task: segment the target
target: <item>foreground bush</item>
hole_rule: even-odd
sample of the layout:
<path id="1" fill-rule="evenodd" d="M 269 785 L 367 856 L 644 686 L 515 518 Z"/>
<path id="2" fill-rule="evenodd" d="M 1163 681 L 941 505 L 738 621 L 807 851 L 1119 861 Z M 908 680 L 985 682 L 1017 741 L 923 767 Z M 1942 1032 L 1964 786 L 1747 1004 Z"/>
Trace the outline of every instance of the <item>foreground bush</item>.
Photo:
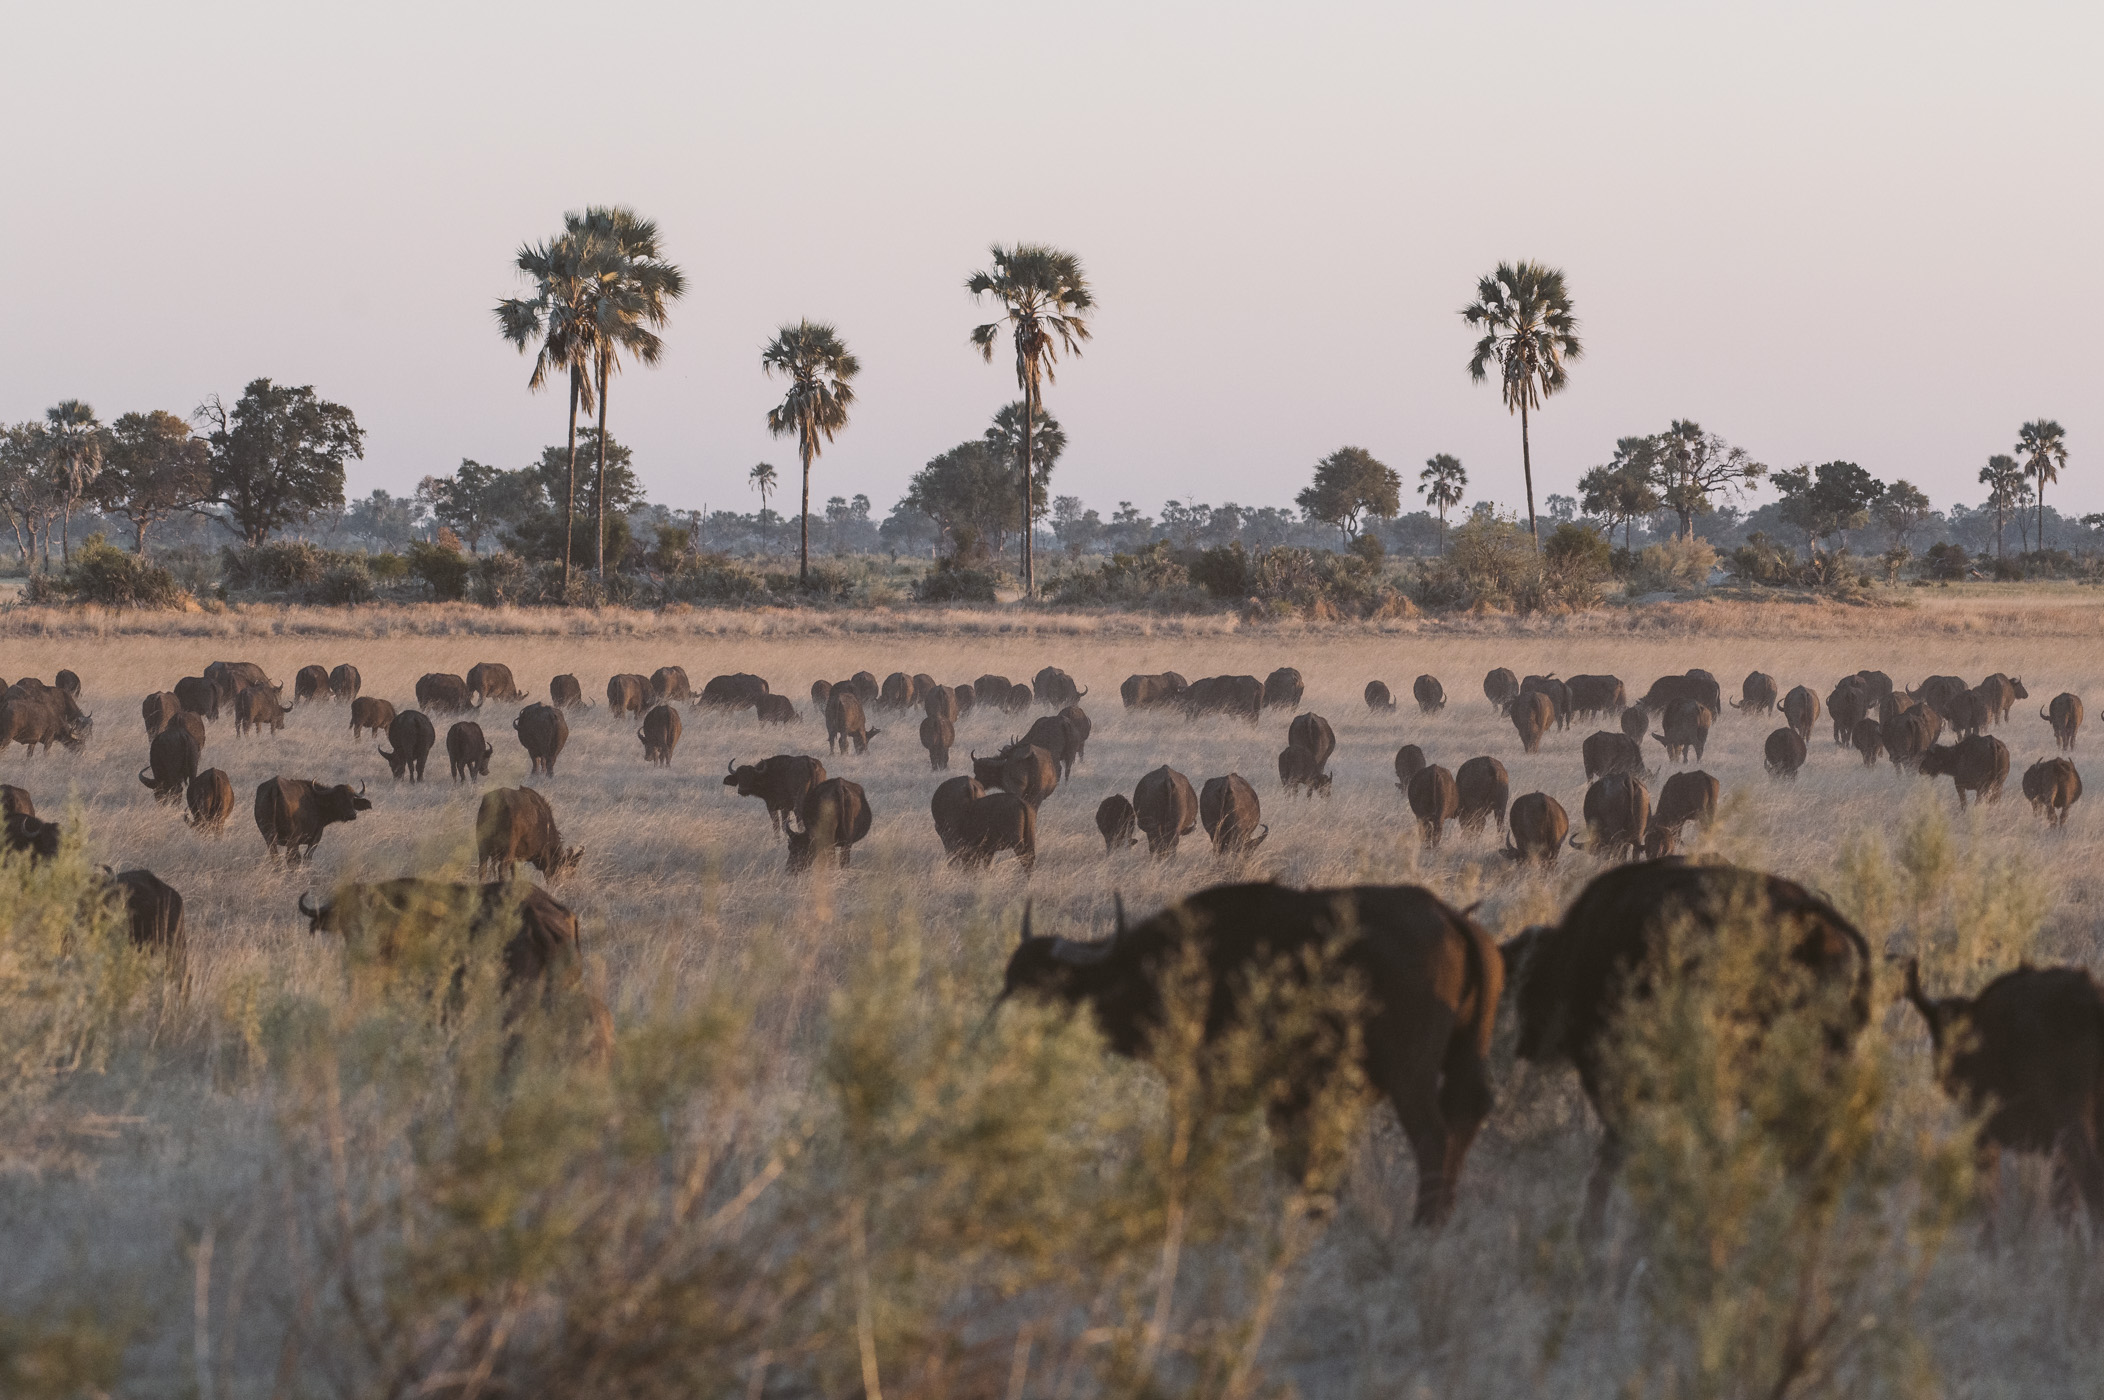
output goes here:
<path id="1" fill-rule="evenodd" d="M 99 536 L 91 536 L 74 555 L 69 573 L 48 585 L 60 598 L 108 607 L 126 607 L 153 610 L 181 610 L 191 601 L 171 573 L 140 556 L 108 544 Z"/>

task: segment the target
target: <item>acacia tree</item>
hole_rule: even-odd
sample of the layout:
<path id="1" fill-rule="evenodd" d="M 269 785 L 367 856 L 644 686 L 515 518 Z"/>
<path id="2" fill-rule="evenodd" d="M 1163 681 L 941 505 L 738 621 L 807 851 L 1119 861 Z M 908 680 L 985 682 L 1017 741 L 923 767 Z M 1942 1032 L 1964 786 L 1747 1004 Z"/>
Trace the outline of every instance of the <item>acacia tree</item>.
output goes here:
<path id="1" fill-rule="evenodd" d="M 1007 249 L 997 244 L 990 249 L 991 268 L 973 273 L 965 285 L 974 298 L 991 298 L 1003 306 L 1004 319 L 976 326 L 970 339 L 990 364 L 1003 324 L 1011 328 L 1017 380 L 1024 402 L 1021 461 L 1017 491 L 1022 517 L 1020 562 L 1022 586 L 1027 597 L 1034 589 L 1032 534 L 1034 475 L 1032 432 L 1041 406 L 1041 382 L 1057 382 L 1054 368 L 1060 349 L 1076 356 L 1092 333 L 1083 315 L 1096 304 L 1076 255 L 1039 244 L 1019 244 Z"/>
<path id="2" fill-rule="evenodd" d="M 171 412 L 157 411 L 121 415 L 108 430 L 103 472 L 95 484 L 95 497 L 103 511 L 126 517 L 135 528 L 135 554 L 144 555 L 148 527 L 180 511 L 192 509 L 211 496 L 211 451 L 208 443 L 195 435 L 187 421 Z"/>
<path id="3" fill-rule="evenodd" d="M 1361 447 L 1348 446 L 1335 451 L 1316 465 L 1313 483 L 1297 495 L 1296 502 L 1308 520 L 1326 523 L 1338 528 L 1347 544 L 1358 533 L 1361 520 L 1366 517 L 1391 518 L 1400 511 L 1400 476 Z"/>
<path id="4" fill-rule="evenodd" d="M 522 246 L 515 257 L 516 268 L 532 287 L 529 296 L 501 300 L 494 311 L 502 334 L 523 353 L 537 340 L 538 344 L 528 390 L 539 392 L 553 375 L 567 375 L 569 390 L 568 412 L 567 485 L 563 495 L 563 587 L 567 591 L 571 577 L 578 413 L 594 408 L 591 373 L 597 341 L 590 269 L 604 258 L 591 233 L 570 230 L 542 243 Z"/>
<path id="5" fill-rule="evenodd" d="M 1443 557 L 1446 552 L 1447 511 L 1461 503 L 1468 478 L 1465 469 L 1459 459 L 1450 454 L 1440 453 L 1429 459 L 1420 474 L 1419 494 L 1437 511 L 1440 530 L 1440 552 Z"/>
<path id="6" fill-rule="evenodd" d="M 1980 472 L 1977 479 L 1988 488 L 1987 508 L 1994 511 L 1996 519 L 1996 554 L 1998 560 L 2004 557 L 2004 526 L 2009 515 L 2018 508 L 2024 484 L 2022 469 L 2016 459 L 2006 454 L 1994 454 Z"/>
<path id="7" fill-rule="evenodd" d="M 2038 548 L 2044 549 L 2043 522 L 2043 491 L 2047 482 L 2057 482 L 2060 470 L 2066 466 L 2067 455 L 2064 430 L 2057 421 L 2040 419 L 2025 423 L 2020 429 L 2016 450 L 2021 459 L 2024 475 L 2036 483 L 2038 532 Z"/>
<path id="8" fill-rule="evenodd" d="M 1880 523 L 1891 533 L 1895 546 L 1906 550 L 1910 535 L 1927 522 L 1932 513 L 1931 503 L 1926 494 L 1905 479 L 1897 479 L 1891 483 L 1878 503 L 1876 514 Z"/>
<path id="9" fill-rule="evenodd" d="M 1870 509 L 1881 499 L 1886 488 L 1857 464 L 1836 460 L 1812 468 L 1807 464 L 1775 473 L 1773 480 L 1782 498 L 1778 508 L 1783 520 L 1807 532 L 1808 553 L 1816 553 L 1816 540 L 1840 534 L 1845 547 L 1847 530 L 1862 528 L 1868 522 Z"/>
<path id="10" fill-rule="evenodd" d="M 220 522 L 252 548 L 263 543 L 273 531 L 307 521 L 316 511 L 344 506 L 345 459 L 362 457 L 363 431 L 348 408 L 319 398 L 311 386 L 277 386 L 265 377 L 250 382 L 232 409 L 213 394 L 197 411 L 195 418 L 210 426 L 211 499 L 227 508 Z"/>
<path id="11" fill-rule="evenodd" d="M 1568 384 L 1567 364 L 1583 356 L 1577 325 L 1562 271 L 1531 262 L 1501 263 L 1493 273 L 1479 280 L 1476 300 L 1459 313 L 1467 324 L 1484 330 L 1467 363 L 1472 382 L 1485 381 L 1496 364 L 1502 401 L 1521 416 L 1524 478 L 1531 532 L 1537 553 L 1541 545 L 1532 484 L 1529 412 Z"/>
<path id="12" fill-rule="evenodd" d="M 1619 524 L 1625 531 L 1625 551 L 1633 548 L 1633 523 L 1659 509 L 1663 503 L 1655 484 L 1656 459 L 1660 450 L 1658 440 L 1649 436 L 1620 438 L 1609 463 L 1590 469 L 1579 481 L 1581 508 L 1587 513 L 1605 518 L 1610 544 L 1612 531 Z"/>
<path id="13" fill-rule="evenodd" d="M 1679 517 L 1678 538 L 1693 540 L 1695 516 L 1712 510 L 1711 495 L 1720 492 L 1735 493 L 1744 490 L 1767 474 L 1767 466 L 1753 459 L 1744 449 L 1728 444 L 1720 435 L 1704 432 L 1698 423 L 1676 419 L 1665 432 L 1656 436 L 1652 467 L 1661 504 Z"/>
<path id="14" fill-rule="evenodd" d="M 802 493 L 799 523 L 799 586 L 807 586 L 811 466 L 821 452 L 820 439 L 830 443 L 848 421 L 848 411 L 855 402 L 853 382 L 861 366 L 832 325 L 802 320 L 794 325 L 783 325 L 761 355 L 764 373 L 787 378 L 790 386 L 782 402 L 767 412 L 767 428 L 776 436 L 796 436 L 802 464 Z"/>

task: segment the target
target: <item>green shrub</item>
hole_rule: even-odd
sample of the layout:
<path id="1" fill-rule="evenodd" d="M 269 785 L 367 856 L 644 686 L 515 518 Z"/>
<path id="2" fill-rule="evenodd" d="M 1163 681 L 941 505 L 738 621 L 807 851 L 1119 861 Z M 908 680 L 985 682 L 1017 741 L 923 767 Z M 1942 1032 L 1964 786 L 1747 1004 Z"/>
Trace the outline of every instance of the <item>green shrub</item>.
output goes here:
<path id="1" fill-rule="evenodd" d="M 1237 600 L 1247 597 L 1251 591 L 1251 559 L 1240 540 L 1227 545 L 1204 550 L 1188 565 L 1188 574 L 1191 581 L 1215 598 Z"/>
<path id="2" fill-rule="evenodd" d="M 990 604 L 997 601 L 996 592 L 997 575 L 988 570 L 959 565 L 953 557 L 937 560 L 935 567 L 914 587 L 915 598 L 924 603 L 946 603 Z"/>
<path id="3" fill-rule="evenodd" d="M 100 535 L 92 535 L 74 555 L 70 573 L 56 584 L 65 594 L 80 602 L 112 607 L 128 607 L 156 610 L 181 610 L 188 601 L 188 596 L 168 571 L 139 556 L 106 543 Z"/>
<path id="4" fill-rule="evenodd" d="M 1362 559 L 1372 566 L 1378 567 L 1384 560 L 1387 552 L 1385 546 L 1379 537 L 1369 531 L 1354 538 L 1348 546 L 1348 552 Z"/>
<path id="5" fill-rule="evenodd" d="M 2004 557 L 1996 560 L 1993 565 L 1992 576 L 1995 581 L 2000 582 L 2024 581 L 2026 577 L 2026 569 L 2020 559 L 2013 559 Z"/>
<path id="6" fill-rule="evenodd" d="M 771 599 L 767 584 L 760 574 L 727 555 L 716 553 L 684 556 L 674 561 L 675 567 L 661 580 L 660 591 L 668 601 L 723 605 L 745 605 L 765 603 Z"/>
<path id="7" fill-rule="evenodd" d="M 1734 550 L 1730 557 L 1729 565 L 1735 576 L 1747 583 L 1778 586 L 1792 582 L 1796 573 L 1796 561 L 1792 552 L 1774 541 L 1763 532 L 1755 531 L 1749 537 L 1747 543 Z"/>
<path id="8" fill-rule="evenodd" d="M 354 605 L 371 601 L 375 591 L 373 579 L 364 560 L 354 558 L 330 566 L 319 580 L 304 592 L 308 602 L 333 606 Z"/>
<path id="9" fill-rule="evenodd" d="M 515 554 L 501 550 L 481 558 L 473 567 L 472 595 L 475 602 L 485 606 L 501 606 L 523 602 L 533 586 L 533 575 L 530 566 Z"/>
<path id="10" fill-rule="evenodd" d="M 1662 544 L 1648 546 L 1639 552 L 1627 576 L 1627 589 L 1633 595 L 1651 592 L 1695 589 L 1706 585 L 1717 562 L 1716 550 L 1706 541 L 1675 539 Z"/>
<path id="11" fill-rule="evenodd" d="M 1192 576 L 1176 549 L 1164 539 L 1128 554 L 1115 554 L 1096 570 L 1078 570 L 1061 579 L 1053 593 L 1054 602 L 1072 606 L 1139 606 L 1185 610 L 1203 606 L 1207 598 L 1194 587 Z"/>
<path id="12" fill-rule="evenodd" d="M 1543 546 L 1543 554 L 1549 565 L 1575 575 L 1597 579 L 1606 577 L 1612 571 L 1613 551 L 1607 540 L 1597 532 L 1572 522 L 1565 522 L 1558 525 Z"/>
<path id="13" fill-rule="evenodd" d="M 459 551 L 425 541 L 412 541 L 409 547 L 408 567 L 431 591 L 433 597 L 442 601 L 454 601 L 465 597 L 473 569 L 472 561 Z"/>
<path id="14" fill-rule="evenodd" d="M 409 577 L 411 565 L 408 557 L 391 551 L 365 556 L 364 563 L 372 579 L 386 583 L 398 582 Z"/>
<path id="15" fill-rule="evenodd" d="M 1933 579 L 1946 581 L 1963 580 L 1967 575 L 1971 562 L 1966 550 L 1961 546 L 1951 543 L 1937 543 L 1929 547 L 1924 556 L 1924 567 L 1926 575 Z"/>
<path id="16" fill-rule="evenodd" d="M 319 583 L 332 561 L 328 553 L 308 541 L 273 541 L 249 549 L 226 548 L 222 554 L 222 576 L 228 588 L 246 591 L 278 591 Z"/>

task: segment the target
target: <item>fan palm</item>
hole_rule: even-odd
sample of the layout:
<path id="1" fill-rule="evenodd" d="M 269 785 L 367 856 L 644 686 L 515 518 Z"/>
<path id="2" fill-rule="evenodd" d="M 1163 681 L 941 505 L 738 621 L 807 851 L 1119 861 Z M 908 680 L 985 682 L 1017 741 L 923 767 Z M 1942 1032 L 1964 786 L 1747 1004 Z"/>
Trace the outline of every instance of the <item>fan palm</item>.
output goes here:
<path id="1" fill-rule="evenodd" d="M 1437 510 L 1440 524 L 1440 553 L 1445 555 L 1447 514 L 1449 509 L 1461 503 L 1467 475 L 1462 463 L 1450 454 L 1441 453 L 1428 460 L 1420 475 L 1420 494 Z"/>
<path id="2" fill-rule="evenodd" d="M 1079 356 L 1081 343 L 1092 335 L 1083 313 L 1093 310 L 1094 299 L 1077 256 L 1041 244 L 1019 244 L 1007 249 L 997 244 L 990 249 L 991 269 L 975 272 L 967 279 L 966 288 L 975 298 L 990 297 L 1002 305 L 1004 318 L 975 327 L 970 339 L 990 364 L 1003 326 L 1011 328 L 1018 385 L 1024 396 L 1020 488 L 1022 508 L 1021 578 L 1026 596 L 1034 589 L 1032 542 L 1034 517 L 1033 428 L 1041 408 L 1040 382 L 1056 382 L 1054 367 L 1060 349 Z"/>
<path id="3" fill-rule="evenodd" d="M 1986 505 L 1996 513 L 1996 553 L 1998 560 L 2003 556 L 2003 529 L 2006 518 L 2019 501 L 2023 486 L 2022 468 L 2015 459 L 2005 454 L 1994 454 L 1981 470 L 1977 479 L 1990 489 Z"/>
<path id="4" fill-rule="evenodd" d="M 2044 549 L 2043 522 L 2043 490 L 2047 482 L 2057 482 L 2059 472 L 2066 464 L 2067 455 L 2064 428 L 2054 420 L 2035 420 L 2024 424 L 2020 430 L 2016 450 L 2022 460 L 2023 473 L 2037 483 L 2038 548 Z"/>
<path id="5" fill-rule="evenodd" d="M 53 493 L 61 509 L 63 523 L 61 528 L 62 566 L 70 566 L 70 512 L 101 472 L 103 463 L 103 428 L 91 407 L 83 401 L 69 398 L 46 411 L 46 436 Z"/>
<path id="6" fill-rule="evenodd" d="M 594 400 L 591 376 L 595 335 L 590 268 L 604 257 L 590 236 L 569 231 L 543 243 L 524 245 L 516 256 L 516 268 L 532 287 L 531 296 L 501 300 L 495 311 L 502 334 L 522 352 L 539 341 L 528 389 L 538 392 L 553 375 L 567 374 L 569 383 L 568 482 L 563 505 L 563 585 L 567 592 L 571 574 L 578 412 L 592 410 Z"/>
<path id="7" fill-rule="evenodd" d="M 1523 469 L 1531 531 L 1539 551 L 1539 533 L 1532 482 L 1529 412 L 1567 384 L 1567 364 L 1583 355 L 1563 273 L 1535 262 L 1501 263 L 1493 273 L 1479 280 L 1476 301 L 1460 311 L 1466 323 L 1484 330 L 1468 362 L 1472 382 L 1487 380 L 1493 362 L 1498 367 L 1501 396 L 1509 412 L 1518 411 L 1522 421 Z"/>
<path id="8" fill-rule="evenodd" d="M 748 473 L 749 485 L 761 495 L 762 503 L 761 511 L 763 515 L 768 511 L 769 498 L 778 485 L 778 475 L 775 467 L 771 463 L 762 462 L 754 466 Z"/>
<path id="9" fill-rule="evenodd" d="M 808 535 L 811 465 L 819 454 L 821 437 L 828 442 L 848 423 L 848 409 L 856 402 L 852 382 L 859 371 L 859 361 L 847 348 L 832 325 L 802 320 L 794 325 L 783 325 L 761 355 L 763 371 L 771 376 L 779 374 L 791 381 L 785 399 L 767 413 L 767 427 L 776 436 L 796 435 L 802 461 L 802 503 L 800 513 L 800 586 L 808 584 Z"/>

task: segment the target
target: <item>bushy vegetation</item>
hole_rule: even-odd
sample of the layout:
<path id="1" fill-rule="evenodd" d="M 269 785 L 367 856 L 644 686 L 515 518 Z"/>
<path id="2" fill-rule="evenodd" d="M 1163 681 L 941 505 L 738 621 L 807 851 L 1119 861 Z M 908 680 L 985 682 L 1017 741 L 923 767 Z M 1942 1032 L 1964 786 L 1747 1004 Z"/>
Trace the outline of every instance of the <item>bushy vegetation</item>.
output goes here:
<path id="1" fill-rule="evenodd" d="M 36 580 L 59 599 L 109 607 L 155 610 L 180 610 L 188 604 L 189 596 L 170 572 L 139 555 L 108 544 L 99 536 L 92 536 L 73 556 L 71 568 L 62 577 Z"/>

